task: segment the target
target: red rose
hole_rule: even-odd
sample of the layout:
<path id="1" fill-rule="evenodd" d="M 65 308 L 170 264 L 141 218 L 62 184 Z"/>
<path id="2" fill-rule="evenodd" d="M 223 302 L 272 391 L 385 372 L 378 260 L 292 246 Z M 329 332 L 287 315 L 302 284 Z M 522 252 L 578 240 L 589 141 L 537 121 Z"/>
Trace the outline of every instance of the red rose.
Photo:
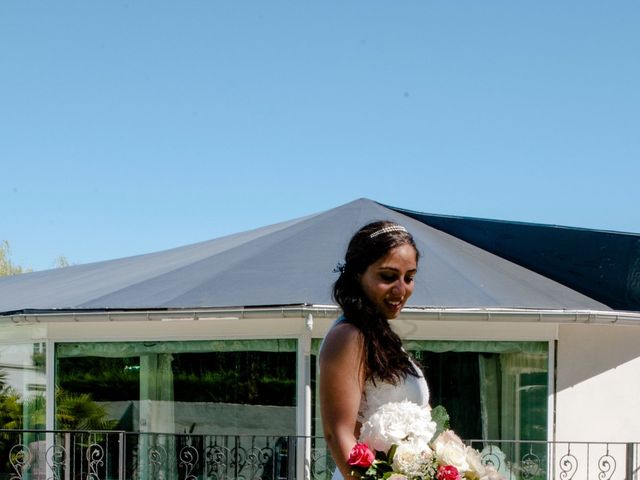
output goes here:
<path id="1" fill-rule="evenodd" d="M 440 466 L 438 469 L 437 480 L 461 480 L 460 474 L 457 468 L 448 464 L 447 466 Z"/>
<path id="2" fill-rule="evenodd" d="M 365 443 L 356 443 L 352 449 L 349 455 L 348 462 L 349 465 L 363 467 L 367 468 L 372 465 L 375 458 L 374 454 Z"/>

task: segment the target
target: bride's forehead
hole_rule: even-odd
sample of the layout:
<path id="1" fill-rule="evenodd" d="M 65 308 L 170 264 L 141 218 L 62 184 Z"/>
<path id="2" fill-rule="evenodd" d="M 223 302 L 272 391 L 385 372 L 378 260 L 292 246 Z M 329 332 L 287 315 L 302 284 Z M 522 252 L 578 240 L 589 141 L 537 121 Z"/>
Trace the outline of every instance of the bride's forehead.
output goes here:
<path id="1" fill-rule="evenodd" d="M 391 249 L 383 256 L 371 264 L 378 268 L 387 266 L 392 267 L 414 265 L 414 269 L 417 262 L 417 253 L 414 247 L 408 244 L 405 244 L 398 246 Z"/>

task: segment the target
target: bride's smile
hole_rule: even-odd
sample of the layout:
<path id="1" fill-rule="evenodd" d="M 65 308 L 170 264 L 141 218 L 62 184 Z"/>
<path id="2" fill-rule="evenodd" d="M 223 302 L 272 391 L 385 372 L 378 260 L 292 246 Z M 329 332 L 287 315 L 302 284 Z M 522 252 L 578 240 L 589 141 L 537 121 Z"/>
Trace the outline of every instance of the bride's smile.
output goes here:
<path id="1" fill-rule="evenodd" d="M 410 244 L 404 244 L 390 250 L 386 255 L 370 265 L 362 275 L 360 280 L 363 291 L 367 297 L 382 314 L 388 319 L 396 318 L 412 293 L 414 288 L 414 280 L 417 270 L 416 250 Z"/>

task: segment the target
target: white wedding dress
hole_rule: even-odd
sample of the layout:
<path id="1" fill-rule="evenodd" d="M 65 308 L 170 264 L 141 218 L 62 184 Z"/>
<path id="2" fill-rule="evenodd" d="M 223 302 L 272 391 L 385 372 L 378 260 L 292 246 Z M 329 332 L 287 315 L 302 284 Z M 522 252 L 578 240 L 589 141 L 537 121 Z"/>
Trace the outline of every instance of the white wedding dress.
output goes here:
<path id="1" fill-rule="evenodd" d="M 429 390 L 425 379 L 420 369 L 413 364 L 420 376 L 407 375 L 407 377 L 397 385 L 386 383 L 379 381 L 374 385 L 372 381 L 367 381 L 362 395 L 358 415 L 358 422 L 364 423 L 369 416 L 385 403 L 407 400 L 415 403 L 419 405 L 427 406 L 429 403 Z M 344 480 L 340 471 L 336 469 L 331 480 Z"/>

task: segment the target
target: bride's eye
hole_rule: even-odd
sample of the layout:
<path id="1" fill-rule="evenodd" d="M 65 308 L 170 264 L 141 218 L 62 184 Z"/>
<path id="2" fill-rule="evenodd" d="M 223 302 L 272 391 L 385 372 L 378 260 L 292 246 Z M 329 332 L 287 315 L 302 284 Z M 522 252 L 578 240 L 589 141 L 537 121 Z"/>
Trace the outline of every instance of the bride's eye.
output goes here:
<path id="1" fill-rule="evenodd" d="M 391 282 L 395 280 L 395 275 L 388 273 L 384 273 L 384 272 L 380 274 L 381 279 L 386 282 Z"/>

